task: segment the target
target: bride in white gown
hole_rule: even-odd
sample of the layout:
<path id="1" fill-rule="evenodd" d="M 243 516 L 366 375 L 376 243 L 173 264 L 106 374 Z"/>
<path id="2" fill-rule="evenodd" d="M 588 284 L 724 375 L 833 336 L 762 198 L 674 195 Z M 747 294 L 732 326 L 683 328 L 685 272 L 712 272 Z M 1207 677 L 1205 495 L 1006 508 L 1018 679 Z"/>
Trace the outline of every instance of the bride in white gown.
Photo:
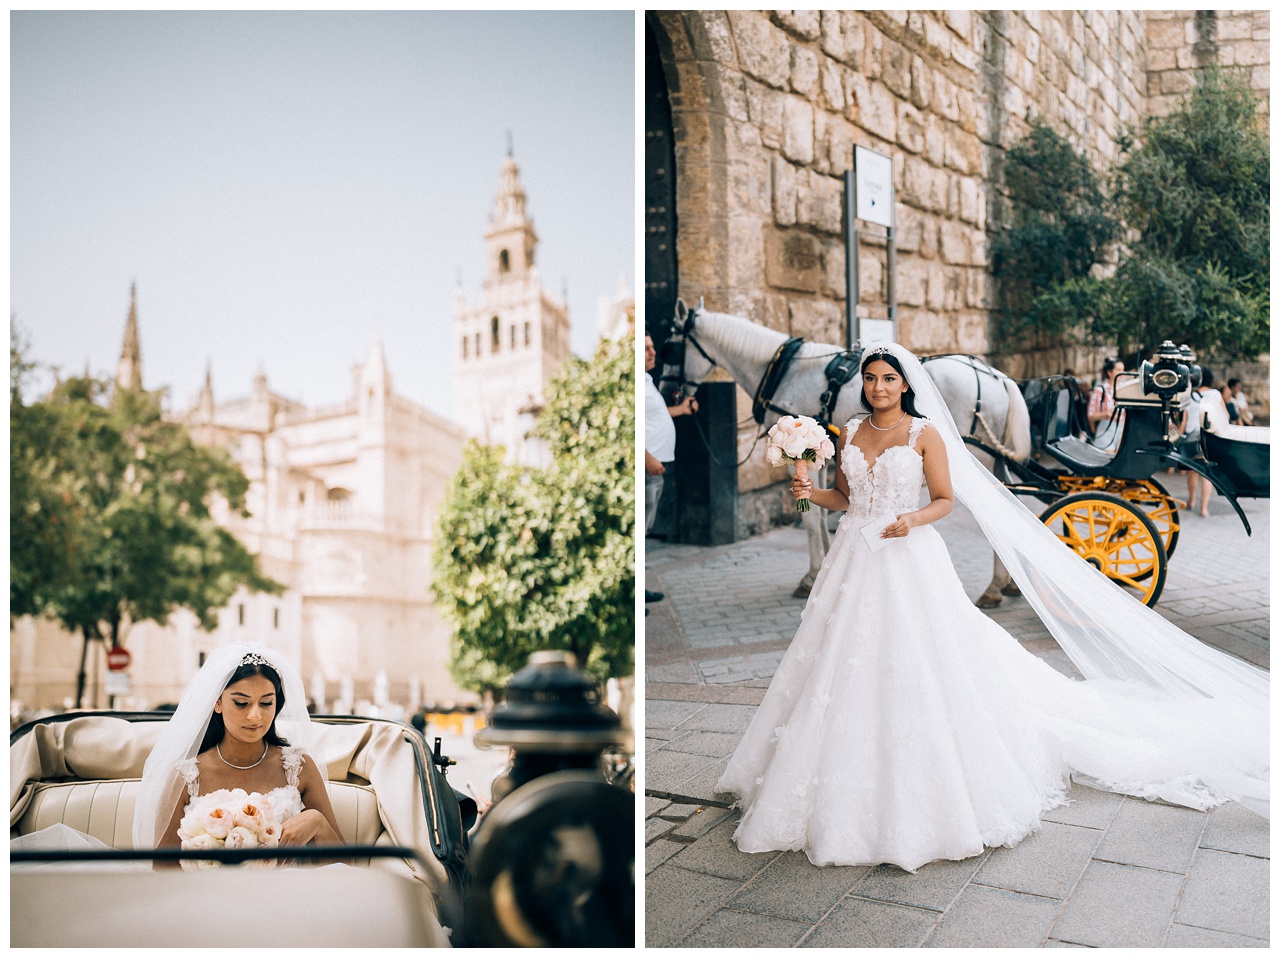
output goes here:
<path id="1" fill-rule="evenodd" d="M 836 488 L 816 491 L 797 476 L 791 491 L 829 509 L 846 510 L 794 637 L 750 726 L 716 788 L 736 795 L 744 813 L 734 838 L 744 852 L 803 849 L 814 864 L 894 864 L 911 871 L 932 860 L 969 858 L 987 846 L 1012 845 L 1040 827 L 1040 813 L 1064 802 L 1069 780 L 1202 809 L 1232 798 L 1266 814 L 1269 774 L 1266 673 L 1198 643 L 1115 586 L 1072 553 L 968 454 L 935 387 L 910 352 L 893 343 L 868 347 L 862 367 L 866 417 L 853 420 L 843 429 Z M 1037 658 L 969 602 L 940 536 L 931 524 L 951 511 L 954 495 L 971 509 L 1039 615 L 1089 681 L 1072 681 Z M 921 481 L 927 482 L 930 502 L 918 508 Z"/>
<path id="2" fill-rule="evenodd" d="M 197 797 L 238 789 L 259 797 L 264 822 L 274 827 L 280 845 L 339 844 L 343 842 L 321 772 L 309 752 L 312 734 L 300 679 L 285 657 L 268 648 L 237 645 L 215 649 L 185 690 L 178 707 L 146 761 L 134 821 L 134 847 L 179 847 L 184 817 Z"/>

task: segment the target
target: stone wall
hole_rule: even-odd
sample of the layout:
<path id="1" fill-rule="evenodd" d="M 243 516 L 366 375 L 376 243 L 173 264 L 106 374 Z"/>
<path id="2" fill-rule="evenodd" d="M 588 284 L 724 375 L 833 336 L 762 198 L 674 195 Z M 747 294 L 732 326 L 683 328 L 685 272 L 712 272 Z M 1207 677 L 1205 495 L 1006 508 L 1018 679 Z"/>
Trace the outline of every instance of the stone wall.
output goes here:
<path id="1" fill-rule="evenodd" d="M 1147 11 L 1147 112 L 1154 115 L 1167 115 L 1194 84 L 1194 70 L 1211 63 L 1238 68 L 1247 73 L 1251 89 L 1263 96 L 1263 112 L 1269 119 L 1269 9 L 1248 11 Z"/>
<path id="2" fill-rule="evenodd" d="M 1194 25 L 1207 30 L 1205 15 L 1132 11 L 665 11 L 649 14 L 656 23 L 672 109 L 676 154 L 679 286 L 681 297 L 815 341 L 844 341 L 845 258 L 842 236 L 842 175 L 851 167 L 854 144 L 892 155 L 896 200 L 898 339 L 916 351 L 987 353 L 995 288 L 988 271 L 989 235 L 1005 216 L 1001 191 L 1003 151 L 1026 132 L 1028 115 L 1043 117 L 1103 168 L 1117 159 L 1117 134 L 1147 113 L 1149 86 L 1172 93 L 1207 49 Z M 1267 13 L 1217 13 L 1216 56 L 1254 64 L 1254 82 L 1266 85 L 1266 65 L 1253 63 L 1266 47 Z M 860 315 L 883 317 L 887 311 L 883 240 L 863 237 L 859 258 Z M 739 474 L 744 493 L 777 481 L 779 474 L 762 466 L 758 452 Z M 1090 355 L 1073 359 L 1087 374 Z"/>

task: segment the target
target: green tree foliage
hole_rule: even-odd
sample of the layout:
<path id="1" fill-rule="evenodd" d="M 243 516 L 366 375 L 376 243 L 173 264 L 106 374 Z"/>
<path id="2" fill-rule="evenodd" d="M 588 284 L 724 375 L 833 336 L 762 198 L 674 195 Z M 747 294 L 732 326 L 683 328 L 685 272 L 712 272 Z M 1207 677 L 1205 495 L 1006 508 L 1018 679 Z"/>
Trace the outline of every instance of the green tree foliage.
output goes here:
<path id="1" fill-rule="evenodd" d="M 1255 97 L 1239 77 L 1215 67 L 1198 73 L 1197 84 L 1180 108 L 1166 117 L 1153 117 L 1120 138 L 1122 160 L 1112 173 L 1112 208 L 1083 156 L 1041 123 L 1007 154 L 1006 179 L 1014 211 L 1012 225 L 992 241 L 992 270 L 1002 282 L 1006 310 L 1001 329 L 1011 345 L 1022 345 L 1030 335 L 1081 335 L 1086 341 L 1144 353 L 1164 339 L 1188 344 L 1202 353 L 1236 359 L 1252 358 L 1267 348 L 1269 333 L 1269 145 Z M 1106 246 L 1124 236 L 1113 275 L 1101 280 L 1092 273 Z"/>
<path id="2" fill-rule="evenodd" d="M 1078 325 L 1096 306 L 1097 289 L 1089 274 L 1107 246 L 1116 239 L 1120 231 L 1098 177 L 1084 156 L 1042 121 L 1032 121 L 1030 132 L 1005 154 L 1005 179 L 1012 206 L 1013 223 L 992 241 L 992 272 L 1000 280 L 1005 303 L 1003 333 L 1014 342 L 1024 341 L 1031 332 L 1058 335 Z"/>
<path id="3" fill-rule="evenodd" d="M 241 585 L 257 591 L 280 592 L 283 587 L 261 574 L 256 558 L 213 518 L 210 506 L 219 499 L 243 515 L 248 479 L 225 451 L 195 444 L 183 425 L 163 419 L 159 394 L 116 389 L 110 396 L 106 383 L 85 376 L 63 380 L 41 401 L 26 405 L 11 375 L 11 614 L 48 614 L 85 639 L 119 643 L 129 623 L 149 620 L 163 623 L 179 607 L 192 611 L 206 630 L 216 626 L 216 613 Z M 21 350 L 11 339 L 11 363 Z"/>
<path id="4" fill-rule="evenodd" d="M 1198 73 L 1197 84 L 1180 109 L 1166 117 L 1146 119 L 1139 131 L 1122 139 L 1123 160 L 1116 171 L 1116 197 L 1128 226 L 1141 234 L 1108 289 L 1108 306 L 1095 323 L 1095 335 L 1120 343 L 1148 349 L 1165 337 L 1226 358 L 1252 358 L 1267 349 L 1269 334 L 1269 143 L 1265 125 L 1259 122 L 1257 99 L 1238 74 L 1211 67 Z"/>
<path id="5" fill-rule="evenodd" d="M 590 363 L 574 357 L 553 380 L 534 435 L 545 443 L 551 464 L 544 469 L 505 463 L 503 449 L 469 443 L 459 472 L 451 482 L 439 524 L 433 561 L 435 601 L 454 632 L 452 671 L 461 685 L 478 691 L 500 687 L 537 649 L 568 649 L 600 678 L 630 674 L 634 669 L 634 344 L 630 338 L 621 342 L 602 342 Z"/>

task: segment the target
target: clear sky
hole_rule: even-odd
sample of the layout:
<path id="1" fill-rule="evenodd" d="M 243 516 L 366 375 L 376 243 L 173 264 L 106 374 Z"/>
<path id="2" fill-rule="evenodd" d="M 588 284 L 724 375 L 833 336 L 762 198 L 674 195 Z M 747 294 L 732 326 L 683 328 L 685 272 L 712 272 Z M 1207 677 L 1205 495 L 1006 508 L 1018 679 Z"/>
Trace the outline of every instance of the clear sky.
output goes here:
<path id="1" fill-rule="evenodd" d="M 587 356 L 594 349 L 597 299 L 634 282 L 634 14 L 623 12 L 375 13 L 11 13 L 11 309 L 38 362 L 114 376 L 135 278 L 145 387 L 171 386 L 171 407 L 182 411 L 194 401 L 209 363 L 219 400 L 245 395 L 259 367 L 275 392 L 317 406 L 351 395 L 351 369 L 381 336 L 397 392 L 452 417 L 454 290 L 460 276 L 467 297 L 477 299 L 484 270 L 484 235 L 510 133 L 539 238 L 538 263 L 545 286 L 559 296 L 567 283 L 574 351 Z"/>

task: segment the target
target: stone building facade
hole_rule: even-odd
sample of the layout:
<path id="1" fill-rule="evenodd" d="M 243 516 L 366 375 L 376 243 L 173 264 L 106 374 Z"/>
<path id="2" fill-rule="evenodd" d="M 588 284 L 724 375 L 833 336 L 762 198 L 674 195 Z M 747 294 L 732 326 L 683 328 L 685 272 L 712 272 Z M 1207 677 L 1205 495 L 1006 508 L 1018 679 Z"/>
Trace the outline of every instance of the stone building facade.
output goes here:
<path id="1" fill-rule="evenodd" d="M 662 91 L 648 81 L 647 116 L 669 106 L 671 130 L 670 200 L 648 203 L 649 230 L 675 246 L 675 277 L 646 275 L 646 323 L 661 332 L 676 294 L 691 304 L 704 296 L 708 308 L 742 315 L 794 336 L 830 343 L 844 342 L 845 267 L 842 175 L 850 168 L 855 144 L 891 155 L 896 203 L 898 338 L 915 351 L 993 354 L 990 327 L 996 292 L 989 270 L 989 237 L 1003 216 L 1000 184 L 1003 152 L 1028 130 L 1028 114 L 1046 119 L 1101 167 L 1116 160 L 1118 134 L 1187 89 L 1195 66 L 1213 61 L 1245 67 L 1256 90 L 1268 91 L 1268 12 L 1044 11 L 732 11 L 651 11 L 645 19 L 652 59 L 660 60 Z M 859 258 L 860 315 L 883 318 L 887 313 L 884 241 L 863 237 Z M 758 452 L 738 473 L 743 494 L 774 484 L 778 475 L 764 467 Z M 1014 375 L 1043 374 L 1027 357 L 1002 356 L 998 361 Z M 1083 354 L 1066 361 L 1088 370 L 1095 357 Z M 741 454 L 750 447 L 755 430 L 741 430 Z M 739 390 L 740 419 L 749 416 L 749 399 Z"/>
<path id="2" fill-rule="evenodd" d="M 272 392 L 263 372 L 256 377 L 249 396 L 216 401 L 210 374 L 194 408 L 176 417 L 187 424 L 196 441 L 226 449 L 250 479 L 246 517 L 215 507 L 215 518 L 260 559 L 264 573 L 287 587 L 281 596 L 240 590 L 219 613 L 216 629 L 204 633 L 191 613 L 177 612 L 165 626 L 146 621 L 132 625 L 123 641 L 132 656 L 129 690 L 113 699 L 120 708 L 144 708 L 175 701 L 210 650 L 231 642 L 257 642 L 283 651 L 298 665 L 309 695 L 319 710 L 405 717 L 419 705 L 470 702 L 475 697 L 458 689 L 448 671 L 450 630 L 433 607 L 430 594 L 432 541 L 446 486 L 461 463 L 460 429 L 395 392 L 381 344 L 375 343 L 365 361 L 355 366 L 351 397 L 333 406 L 311 409 Z M 11 633 L 11 698 L 30 708 L 61 708 L 74 693 L 81 643 L 50 620 L 19 621 Z M 131 305 L 117 385 L 138 388 L 142 383 L 136 311 Z M 101 655 L 89 662 L 90 701 L 109 704 Z"/>
<path id="3" fill-rule="evenodd" d="M 515 159 L 508 154 L 503 166 L 501 183 L 486 232 L 487 271 L 479 301 L 469 303 L 459 287 L 455 297 L 455 329 L 458 346 L 455 382 L 456 418 L 468 434 L 488 444 L 503 446 L 517 459 L 534 417 L 543 404 L 543 388 L 571 353 L 567 302 L 550 294 L 542 284 L 536 264 L 537 237 Z"/>

